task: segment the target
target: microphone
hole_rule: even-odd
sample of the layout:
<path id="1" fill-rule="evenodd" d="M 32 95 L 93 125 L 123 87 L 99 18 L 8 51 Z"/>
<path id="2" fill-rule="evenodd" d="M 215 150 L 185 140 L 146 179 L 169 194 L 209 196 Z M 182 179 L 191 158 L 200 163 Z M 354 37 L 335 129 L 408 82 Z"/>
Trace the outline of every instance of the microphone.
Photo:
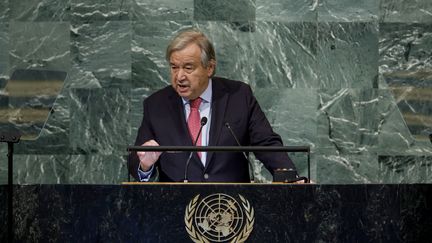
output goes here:
<path id="1" fill-rule="evenodd" d="M 225 125 L 230 132 L 232 136 L 235 140 L 238 146 L 242 146 L 239 141 L 237 137 L 233 131 L 229 123 L 227 122 L 226 121 Z M 251 176 L 251 181 L 253 184 L 254 180 L 254 173 L 252 164 L 249 159 L 248 155 L 243 151 L 242 153 L 247 161 L 248 161 L 249 166 L 251 171 L 252 171 Z"/>
<path id="2" fill-rule="evenodd" d="M 193 146 L 196 146 L 198 140 L 202 131 L 204 124 L 205 126 L 208 120 L 207 117 L 202 117 L 200 123 L 200 128 L 197 136 L 193 144 Z M 184 182 L 187 183 L 188 181 L 187 177 L 188 167 L 192 157 L 194 151 L 191 151 L 188 158 L 186 162 L 184 174 Z"/>

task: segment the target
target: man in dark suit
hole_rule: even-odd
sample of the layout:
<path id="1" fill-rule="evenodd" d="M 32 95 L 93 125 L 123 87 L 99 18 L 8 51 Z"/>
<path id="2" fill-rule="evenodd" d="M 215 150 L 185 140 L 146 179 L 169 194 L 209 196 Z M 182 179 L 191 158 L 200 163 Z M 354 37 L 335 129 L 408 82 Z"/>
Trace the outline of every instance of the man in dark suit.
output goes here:
<path id="1" fill-rule="evenodd" d="M 231 128 L 241 145 L 262 146 L 282 146 L 281 137 L 274 132 L 256 100 L 249 86 L 243 82 L 214 77 L 216 62 L 214 47 L 204 34 L 199 31 L 193 29 L 181 32 L 171 42 L 167 49 L 166 57 L 170 64 L 171 80 L 171 85 L 156 92 L 145 100 L 143 106 L 143 119 L 134 145 L 157 146 L 161 145 L 182 146 L 193 145 L 196 140 L 198 145 L 219 146 L 238 146 L 237 142 L 227 126 Z M 189 181 L 204 182 L 250 182 L 249 171 L 249 163 L 243 153 L 222 152 L 194 153 L 189 165 L 187 176 Z M 159 181 L 183 181 L 186 163 L 189 153 L 136 152 L 129 155 L 129 171 L 138 181 L 148 181 L 157 174 Z M 283 168 L 296 168 L 286 153 L 265 153 L 254 153 L 270 172 Z M 207 122 L 202 128 L 202 133 L 198 134 L 199 124 L 202 117 L 207 117 Z"/>

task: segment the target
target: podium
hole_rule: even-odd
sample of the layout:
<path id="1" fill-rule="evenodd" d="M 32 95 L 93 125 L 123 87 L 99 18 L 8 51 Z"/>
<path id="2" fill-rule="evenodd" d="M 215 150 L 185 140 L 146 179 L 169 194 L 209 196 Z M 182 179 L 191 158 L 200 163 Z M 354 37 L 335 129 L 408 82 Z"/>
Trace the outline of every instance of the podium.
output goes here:
<path id="1" fill-rule="evenodd" d="M 221 237 L 237 229 L 237 234 L 227 240 L 228 243 L 242 232 L 244 237 L 245 228 L 250 231 L 245 242 L 420 242 L 432 231 L 432 186 L 423 184 L 381 185 L 364 184 L 360 185 L 268 184 L 197 184 L 132 183 L 120 185 L 14 185 L 14 238 L 16 242 L 192 242 L 191 231 L 195 232 L 194 237 L 204 239 L 197 233 L 208 232 Z M 6 238 L 6 209 L 3 205 L 0 215 L 1 233 L 2 243 Z M 1 204 L 6 205 L 7 186 L 0 186 Z M 218 242 L 217 237 L 208 242 Z M 218 211 L 217 206 L 226 209 Z M 193 226 L 186 225 L 192 220 Z M 242 209 L 242 217 L 238 212 Z"/>

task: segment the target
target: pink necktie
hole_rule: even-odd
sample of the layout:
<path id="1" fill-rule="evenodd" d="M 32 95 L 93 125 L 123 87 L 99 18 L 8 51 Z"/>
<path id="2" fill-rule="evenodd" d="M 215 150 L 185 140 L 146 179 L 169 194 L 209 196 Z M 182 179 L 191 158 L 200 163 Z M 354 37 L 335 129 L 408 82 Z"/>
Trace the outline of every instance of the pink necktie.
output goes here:
<path id="1" fill-rule="evenodd" d="M 190 113 L 187 121 L 190 135 L 192 139 L 192 143 L 194 143 L 197 137 L 198 133 L 200 129 L 200 116 L 199 109 L 202 99 L 198 97 L 198 98 L 194 100 L 190 100 Z M 197 141 L 196 146 L 201 146 L 201 133 L 200 136 Z M 201 153 L 199 151 L 197 156 L 201 157 Z"/>

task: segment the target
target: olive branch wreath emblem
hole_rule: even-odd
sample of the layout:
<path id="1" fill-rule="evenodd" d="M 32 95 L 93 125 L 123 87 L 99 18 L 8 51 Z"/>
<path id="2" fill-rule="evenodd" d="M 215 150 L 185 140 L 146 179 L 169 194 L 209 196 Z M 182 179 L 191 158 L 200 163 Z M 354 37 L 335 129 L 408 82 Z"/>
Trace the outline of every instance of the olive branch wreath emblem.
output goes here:
<path id="1" fill-rule="evenodd" d="M 193 242 L 198 243 L 210 243 L 208 239 L 207 239 L 198 232 L 193 224 L 193 220 L 196 209 L 200 195 L 199 194 L 191 200 L 186 208 L 185 213 L 184 222 L 185 220 L 185 228 Z M 249 201 L 239 194 L 239 197 L 241 201 L 241 204 L 245 211 L 246 221 L 241 232 L 230 241 L 230 243 L 238 243 L 245 242 L 251 233 L 253 229 L 254 221 L 254 208 L 250 205 Z"/>

